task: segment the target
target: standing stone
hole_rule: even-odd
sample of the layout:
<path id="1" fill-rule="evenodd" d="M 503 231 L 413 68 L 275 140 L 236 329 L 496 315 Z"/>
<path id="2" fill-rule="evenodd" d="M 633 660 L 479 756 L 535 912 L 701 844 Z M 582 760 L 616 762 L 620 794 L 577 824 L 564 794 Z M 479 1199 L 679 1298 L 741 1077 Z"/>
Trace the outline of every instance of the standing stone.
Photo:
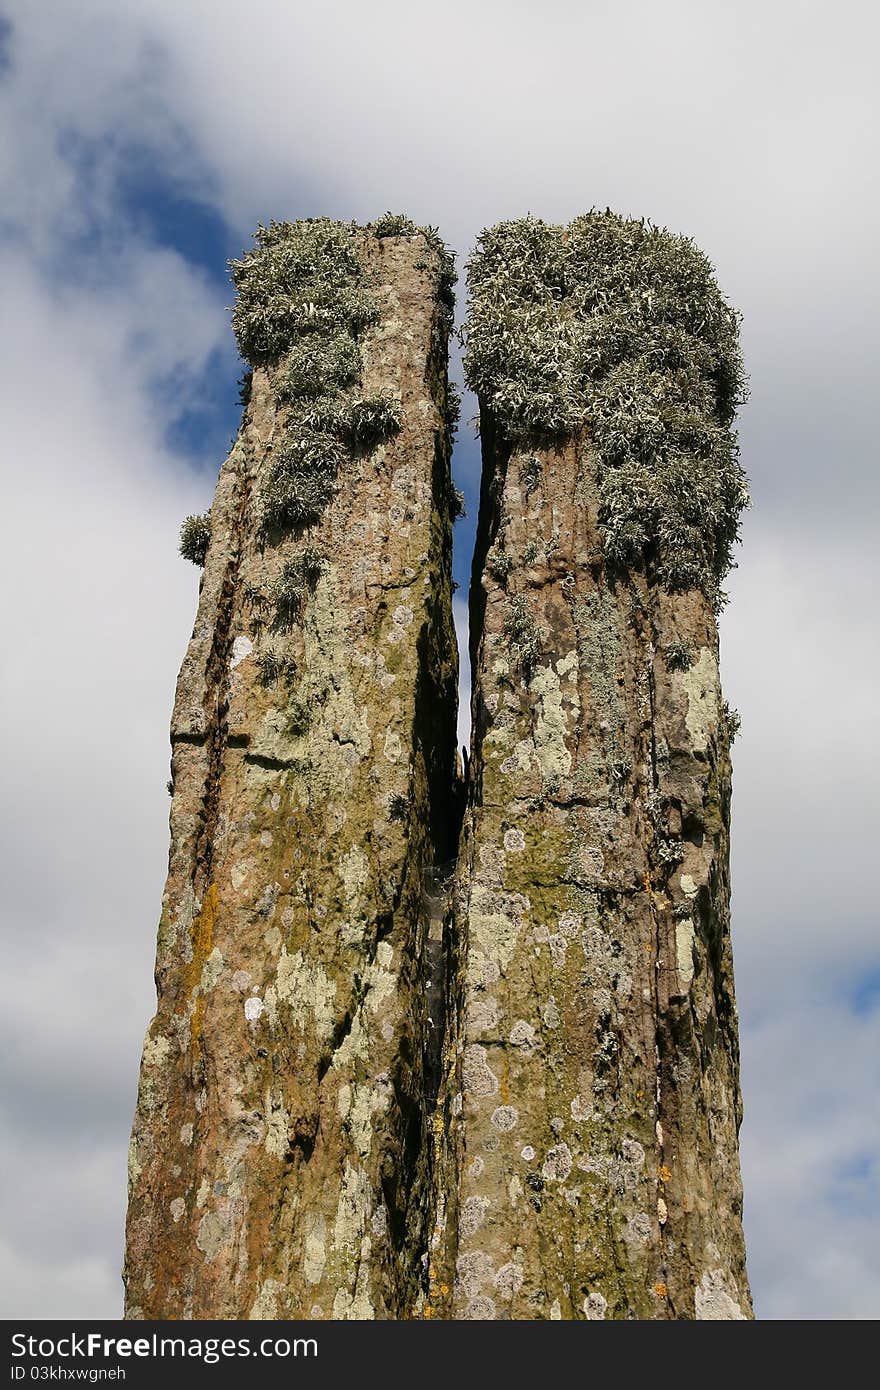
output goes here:
<path id="1" fill-rule="evenodd" d="M 439 1316 L 528 1319 L 750 1318 L 737 1145 L 741 1106 L 729 919 L 728 837 L 733 716 L 721 700 L 716 616 L 746 493 L 731 425 L 743 388 L 735 317 L 716 289 L 710 266 L 690 242 L 610 214 L 591 214 L 563 229 L 528 218 L 486 232 L 470 265 L 467 377 L 480 399 L 484 473 L 471 602 L 474 727 L 470 794 L 457 884 L 458 976 L 451 981 L 450 1018 L 462 1013 L 463 1038 L 443 1103 L 459 1130 L 441 1154 L 438 1210 L 447 1217 L 434 1242 L 435 1295 L 455 1284 Z"/>
<path id="2" fill-rule="evenodd" d="M 366 229 L 320 220 L 260 228 L 255 248 L 232 266 L 239 296 L 232 322 L 252 368 L 241 430 L 221 471 L 210 516 L 186 523 L 183 550 L 205 564 L 196 623 L 179 679 L 172 723 L 171 853 L 155 964 L 159 1003 L 145 1043 L 131 1151 L 125 1280 L 129 1318 L 402 1317 L 417 1300 L 432 1215 L 427 1167 L 430 1075 L 440 1019 L 429 1019 L 431 911 L 424 907 L 425 880 L 456 852 L 455 720 L 457 661 L 451 610 L 451 523 L 455 505 L 448 464 L 453 407 L 446 381 L 453 268 L 437 236 L 390 215 Z"/>

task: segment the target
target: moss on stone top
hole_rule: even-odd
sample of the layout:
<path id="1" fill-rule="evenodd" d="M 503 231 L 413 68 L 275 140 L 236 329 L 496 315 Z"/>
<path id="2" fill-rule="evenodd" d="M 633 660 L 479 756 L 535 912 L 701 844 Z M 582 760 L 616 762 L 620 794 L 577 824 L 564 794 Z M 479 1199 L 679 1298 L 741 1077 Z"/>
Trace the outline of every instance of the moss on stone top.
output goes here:
<path id="1" fill-rule="evenodd" d="M 700 587 L 718 602 L 720 581 L 729 568 L 748 494 L 732 425 L 737 407 L 745 397 L 745 376 L 738 341 L 738 317 L 717 288 L 711 264 L 693 242 L 645 222 L 594 211 L 562 227 L 530 217 L 503 223 L 483 233 L 468 266 L 470 302 L 467 324 L 466 378 L 513 447 L 547 446 L 587 428 L 597 449 L 604 544 L 608 561 L 623 566 L 646 559 L 669 589 Z"/>

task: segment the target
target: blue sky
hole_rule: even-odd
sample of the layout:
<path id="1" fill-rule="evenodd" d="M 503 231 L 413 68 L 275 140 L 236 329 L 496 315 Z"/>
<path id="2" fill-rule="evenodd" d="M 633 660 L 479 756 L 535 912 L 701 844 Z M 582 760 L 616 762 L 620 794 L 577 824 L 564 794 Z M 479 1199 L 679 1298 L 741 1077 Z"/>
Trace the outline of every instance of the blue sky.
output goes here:
<path id="1" fill-rule="evenodd" d="M 880 949 L 873 875 L 878 825 L 875 440 L 878 196 L 868 177 L 878 128 L 872 61 L 879 26 L 868 4 L 576 3 L 448 3 L 440 30 L 426 9 L 380 0 L 369 9 L 334 0 L 312 13 L 255 0 L 245 13 L 225 0 L 46 0 L 38 7 L 13 0 L 0 27 L 0 233 L 4 256 L 4 565 L 3 721 L 8 792 L 4 802 L 4 945 L 9 971 L 0 1034 L 4 1070 L 0 1268 L 6 1314 L 81 1316 L 119 1312 L 125 1158 L 141 1040 L 152 1011 L 152 954 L 167 851 L 167 728 L 174 682 L 194 614 L 198 576 L 175 555 L 179 519 L 206 506 L 237 418 L 238 360 L 228 322 L 225 258 L 241 253 L 258 220 L 322 214 L 366 220 L 391 207 L 438 226 L 463 259 L 483 225 L 530 210 L 555 221 L 606 204 L 692 234 L 716 262 L 722 286 L 744 314 L 744 345 L 753 385 L 740 433 L 755 498 L 722 626 L 724 688 L 744 719 L 735 754 L 733 849 L 734 950 L 742 1028 L 746 1225 L 756 1309 L 761 1317 L 873 1317 L 880 1311 Z M 470 516 L 457 527 L 455 569 L 464 600 L 477 504 L 478 446 L 464 424 L 454 463 Z"/>

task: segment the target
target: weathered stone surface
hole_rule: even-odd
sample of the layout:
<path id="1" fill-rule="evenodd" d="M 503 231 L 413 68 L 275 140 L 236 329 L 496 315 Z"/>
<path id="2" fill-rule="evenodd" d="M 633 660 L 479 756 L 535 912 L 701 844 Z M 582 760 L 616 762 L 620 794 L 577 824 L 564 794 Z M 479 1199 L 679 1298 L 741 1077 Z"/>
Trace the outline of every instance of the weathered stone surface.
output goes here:
<path id="1" fill-rule="evenodd" d="M 450 399 L 446 375 L 449 269 L 436 238 L 389 214 L 367 232 L 322 221 L 260 229 L 257 249 L 234 267 L 240 294 L 233 322 L 255 368 L 241 433 L 221 473 L 210 519 L 190 518 L 183 550 L 198 562 L 209 538 L 196 627 L 180 676 L 173 720 L 172 849 L 157 955 L 158 1010 L 145 1045 L 132 1146 L 126 1279 L 128 1316 L 503 1319 L 750 1318 L 740 1213 L 738 1044 L 729 931 L 728 833 L 733 719 L 720 697 L 716 613 L 746 491 L 731 424 L 742 382 L 734 318 L 696 247 L 643 224 L 597 213 L 558 229 L 528 218 L 485 234 L 474 262 L 467 367 L 480 394 L 484 471 L 471 595 L 473 734 L 464 832 L 455 755 L 456 656 L 451 617 Z"/>
<path id="2" fill-rule="evenodd" d="M 438 248 L 418 232 L 383 237 L 351 231 L 380 320 L 360 336 L 363 395 L 391 390 L 402 408 L 402 428 L 375 449 L 347 451 L 332 499 L 314 525 L 266 533 L 260 501 L 289 418 L 277 399 L 278 366 L 257 365 L 241 430 L 220 475 L 210 517 L 211 534 L 194 633 L 180 673 L 172 725 L 171 854 L 157 954 L 158 1007 L 145 1044 L 131 1151 L 126 1263 L 127 1316 L 134 1318 L 387 1318 L 405 1315 L 417 1297 L 431 1211 L 427 1179 L 426 1092 L 433 1048 L 428 1008 L 431 914 L 423 892 L 435 864 L 454 854 L 456 653 L 451 613 L 451 514 L 446 379 L 446 319 L 438 294 Z M 295 622 L 278 623 L 272 604 L 287 563 L 298 564 L 307 543 L 321 559 Z"/>
<path id="3" fill-rule="evenodd" d="M 515 372 L 535 349 L 507 318 L 494 362 L 508 356 L 496 397 L 481 400 L 484 477 L 471 599 L 474 722 L 470 790 L 456 888 L 457 977 L 451 981 L 450 1017 L 462 1016 L 462 1032 L 445 1102 L 454 1132 L 440 1156 L 440 1210 L 451 1214 L 437 1238 L 435 1291 L 452 1286 L 437 1314 L 471 1319 L 750 1318 L 736 1134 L 740 1120 L 737 1029 L 729 930 L 730 727 L 720 691 L 715 607 L 702 588 L 662 583 L 656 558 L 622 564 L 609 550 L 601 462 L 587 421 L 554 444 L 511 440 L 502 433 L 504 397 L 528 403 L 529 380 Z M 525 280 L 523 322 L 538 321 L 532 282 Z M 551 251 L 565 253 L 566 231 L 550 228 Z M 564 376 L 569 339 L 560 333 L 556 359 Z M 515 299 L 497 272 L 490 291 Z M 533 225 L 516 232 L 534 246 Z"/>
<path id="4" fill-rule="evenodd" d="M 496 522 L 477 599 L 486 614 L 475 656 L 473 802 L 467 817 L 458 888 L 460 928 L 466 933 L 463 1107 L 455 1200 L 458 1210 L 455 1317 L 542 1318 L 748 1316 L 750 1308 L 740 1221 L 738 1050 L 728 923 L 728 817 L 730 766 L 717 672 L 717 631 L 712 613 L 698 592 L 672 598 L 636 572 L 611 584 L 598 537 L 594 456 L 585 443 L 540 453 L 541 479 L 528 497 L 518 479 L 519 456 L 491 455 L 495 478 L 488 502 Z M 538 654 L 526 674 L 511 653 L 510 626 L 519 602 L 537 634 Z M 671 670 L 664 654 L 673 643 L 689 643 L 698 655 L 689 670 Z M 515 561 L 505 582 L 492 580 L 493 563 L 506 554 Z"/>

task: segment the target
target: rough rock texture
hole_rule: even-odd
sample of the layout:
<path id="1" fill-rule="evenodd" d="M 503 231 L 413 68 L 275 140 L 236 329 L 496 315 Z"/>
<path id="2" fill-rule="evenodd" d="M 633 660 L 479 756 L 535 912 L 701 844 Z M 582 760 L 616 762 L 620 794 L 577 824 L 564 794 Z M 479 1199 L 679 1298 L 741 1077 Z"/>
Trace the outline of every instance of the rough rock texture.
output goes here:
<path id="1" fill-rule="evenodd" d="M 657 554 L 623 565 L 610 558 L 600 462 L 588 422 L 557 443 L 505 440 L 500 393 L 481 402 L 484 475 L 471 604 L 474 721 L 470 789 L 457 881 L 458 977 L 451 981 L 450 1017 L 464 1014 L 462 1056 L 449 1083 L 448 1118 L 459 1110 L 458 1132 L 441 1154 L 439 1211 L 451 1213 L 435 1250 L 436 1285 L 455 1286 L 438 1315 L 477 1319 L 750 1318 L 737 1144 L 740 1111 L 737 1026 L 729 932 L 728 830 L 731 769 L 729 716 L 720 696 L 715 608 L 701 587 L 671 588 L 658 580 Z M 514 319 L 496 354 L 510 353 L 503 391 L 519 392 Z M 527 278 L 528 314 L 533 315 L 532 283 Z"/>
<path id="2" fill-rule="evenodd" d="M 728 923 L 729 741 L 720 699 L 715 618 L 698 591 L 672 598 L 636 572 L 612 585 L 599 544 L 594 458 L 588 443 L 540 453 L 541 479 L 528 497 L 519 481 L 517 456 L 497 455 L 484 499 L 488 561 L 475 602 L 486 614 L 475 652 L 473 791 L 461 859 L 459 926 L 466 932 L 466 997 L 455 1317 L 531 1318 L 747 1316 L 750 1308 L 740 1221 L 738 1047 Z M 518 617 L 536 628 L 538 649 L 527 674 L 511 652 L 510 629 Z M 671 669 L 665 653 L 676 643 L 691 643 L 697 656 L 688 670 Z M 505 583 L 491 579 L 501 555 L 515 559 Z"/>
<path id="3" fill-rule="evenodd" d="M 156 956 L 158 1008 L 146 1038 L 131 1151 L 125 1283 L 130 1318 L 400 1318 L 418 1300 L 431 1213 L 426 1124 L 437 1065 L 433 1040 L 443 1020 L 429 1020 L 429 985 L 438 955 L 434 865 L 452 858 L 456 831 L 455 732 L 457 661 L 451 613 L 451 512 L 446 371 L 447 312 L 440 301 L 441 259 L 435 242 L 407 227 L 401 236 L 346 229 L 380 320 L 357 334 L 363 393 L 391 391 L 399 407 L 398 430 L 375 448 L 349 447 L 341 463 L 333 495 L 314 524 L 266 529 L 267 482 L 290 429 L 276 354 L 256 366 L 241 430 L 219 476 L 195 629 L 178 681 L 172 728 L 171 854 Z"/>
<path id="4" fill-rule="evenodd" d="M 473 732 L 465 829 L 455 753 L 456 656 L 451 614 L 450 392 L 445 374 L 451 264 L 436 236 L 390 213 L 366 230 L 321 220 L 259 229 L 256 248 L 232 267 L 239 293 L 233 324 L 254 370 L 241 432 L 222 471 L 210 517 L 186 519 L 181 551 L 205 568 L 195 632 L 181 672 L 173 720 L 172 849 L 157 957 L 158 1010 L 145 1045 L 130 1162 L 126 1313 L 132 1318 L 750 1318 L 740 1213 L 738 1044 L 729 931 L 728 833 L 733 717 L 720 697 L 716 614 L 746 492 L 731 424 L 743 384 L 736 323 L 703 256 L 686 240 L 604 213 L 558 228 L 527 218 L 484 234 L 472 271 L 466 371 L 480 396 L 484 471 L 471 596 Z"/>

